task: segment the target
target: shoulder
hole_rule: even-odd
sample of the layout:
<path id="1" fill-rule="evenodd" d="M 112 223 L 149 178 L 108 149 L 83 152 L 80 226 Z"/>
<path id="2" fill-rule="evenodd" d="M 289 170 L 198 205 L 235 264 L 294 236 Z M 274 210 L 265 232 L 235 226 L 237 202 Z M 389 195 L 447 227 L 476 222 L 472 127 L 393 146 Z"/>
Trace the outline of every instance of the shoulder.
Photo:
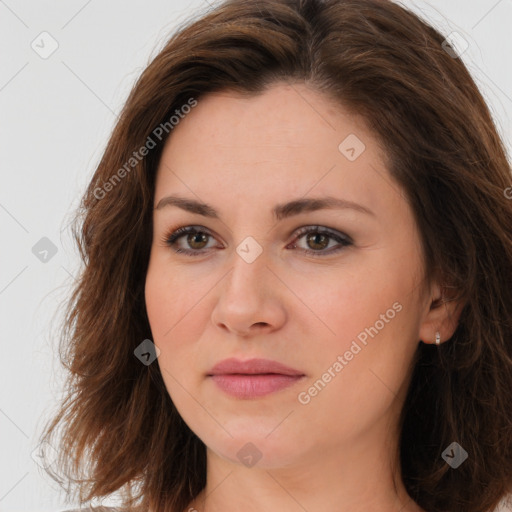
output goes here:
<path id="1" fill-rule="evenodd" d="M 84 506 L 80 508 L 67 509 L 60 512 L 149 512 L 141 506 L 143 505 L 138 505 L 128 509 L 126 508 L 122 508 L 118 506 L 113 507 L 105 506 Z"/>
<path id="2" fill-rule="evenodd" d="M 142 512 L 142 508 L 135 508 L 128 510 L 115 507 L 93 507 L 95 508 L 85 507 L 87 508 L 75 509 L 69 509 L 61 512 Z"/>

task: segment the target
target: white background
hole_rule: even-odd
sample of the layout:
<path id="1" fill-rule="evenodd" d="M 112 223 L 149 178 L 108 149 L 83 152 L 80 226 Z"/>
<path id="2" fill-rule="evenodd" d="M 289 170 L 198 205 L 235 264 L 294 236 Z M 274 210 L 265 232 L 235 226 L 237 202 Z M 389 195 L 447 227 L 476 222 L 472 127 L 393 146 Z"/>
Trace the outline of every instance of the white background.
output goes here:
<path id="1" fill-rule="evenodd" d="M 82 0 L 55 1 L 45 0 L 0 0 L 0 41 L 2 49 L 0 71 L 0 133 L 1 149 L 0 228 L 2 236 L 0 275 L 1 352 L 0 365 L 0 512 L 57 511 L 72 507 L 31 457 L 42 425 L 54 407 L 61 389 L 62 373 L 56 357 L 54 336 L 61 316 L 57 309 L 69 292 L 80 263 L 69 232 L 70 216 L 95 169 L 121 107 L 135 79 L 162 45 L 175 27 L 191 15 L 205 12 L 209 7 L 205 0 L 154 0 L 150 2 Z M 403 3 L 429 20 L 446 35 L 455 30 L 469 42 L 469 48 L 462 56 L 491 107 L 499 130 L 511 151 L 512 117 L 512 85 L 511 54 L 512 0 L 429 0 Z M 30 45 L 44 31 L 48 31 L 60 46 L 49 58 L 43 60 Z M 58 249 L 55 255 L 44 264 L 32 253 L 32 247 L 43 237 L 49 238 Z"/>

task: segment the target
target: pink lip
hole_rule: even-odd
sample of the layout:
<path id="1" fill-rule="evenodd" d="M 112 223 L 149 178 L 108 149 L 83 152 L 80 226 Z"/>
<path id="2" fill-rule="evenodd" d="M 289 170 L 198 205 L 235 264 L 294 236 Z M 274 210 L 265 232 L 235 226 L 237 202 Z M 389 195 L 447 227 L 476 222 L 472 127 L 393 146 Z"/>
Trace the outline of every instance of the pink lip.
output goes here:
<path id="1" fill-rule="evenodd" d="M 292 385 L 305 376 L 299 371 L 274 361 L 263 359 L 254 359 L 243 361 L 234 358 L 230 358 L 220 362 L 213 367 L 207 375 L 214 381 L 217 386 L 225 392 L 238 398 L 254 398 L 268 394 L 283 389 Z"/>

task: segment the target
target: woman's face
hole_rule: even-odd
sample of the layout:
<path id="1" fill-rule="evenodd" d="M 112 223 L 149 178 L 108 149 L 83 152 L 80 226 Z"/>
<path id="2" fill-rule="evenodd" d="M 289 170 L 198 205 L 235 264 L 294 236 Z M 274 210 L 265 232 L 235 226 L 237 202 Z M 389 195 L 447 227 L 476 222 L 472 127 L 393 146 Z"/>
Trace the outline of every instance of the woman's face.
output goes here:
<path id="1" fill-rule="evenodd" d="M 365 453 L 379 457 L 385 446 L 389 451 L 398 433 L 394 431 L 410 375 L 411 363 L 431 300 L 425 288 L 419 235 L 405 196 L 386 170 L 380 148 L 359 117 L 351 116 L 326 98 L 302 85 L 277 83 L 262 94 L 248 99 L 228 91 L 205 96 L 173 129 L 162 156 L 156 180 L 153 240 L 145 290 L 146 303 L 153 339 L 160 352 L 157 361 L 170 396 L 186 423 L 208 447 L 210 455 L 235 463 L 269 468 L 311 463 L 329 454 L 355 458 Z M 277 362 L 294 370 L 287 373 L 269 363 L 211 369 L 229 357 L 244 362 L 257 358 Z M 172 245 L 165 241 L 178 228 L 193 226 L 199 233 L 179 233 Z"/>

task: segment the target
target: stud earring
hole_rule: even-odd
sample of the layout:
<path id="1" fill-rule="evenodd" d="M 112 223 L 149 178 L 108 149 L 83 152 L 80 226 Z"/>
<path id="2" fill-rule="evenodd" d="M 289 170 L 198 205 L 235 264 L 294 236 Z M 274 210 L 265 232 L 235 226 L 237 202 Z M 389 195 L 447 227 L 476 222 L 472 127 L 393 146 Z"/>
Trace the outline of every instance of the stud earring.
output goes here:
<path id="1" fill-rule="evenodd" d="M 435 338 L 435 343 L 436 345 L 440 345 L 441 341 L 440 332 L 438 331 L 436 331 Z"/>

